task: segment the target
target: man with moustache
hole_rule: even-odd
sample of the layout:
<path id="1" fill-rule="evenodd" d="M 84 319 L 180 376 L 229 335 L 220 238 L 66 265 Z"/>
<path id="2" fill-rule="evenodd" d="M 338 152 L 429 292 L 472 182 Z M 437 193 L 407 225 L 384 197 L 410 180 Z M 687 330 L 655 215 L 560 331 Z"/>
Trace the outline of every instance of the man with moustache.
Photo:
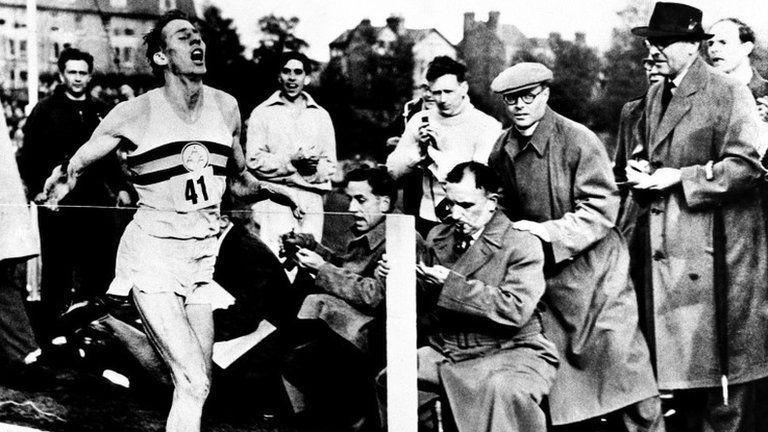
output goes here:
<path id="1" fill-rule="evenodd" d="M 267 200 L 254 205 L 254 218 L 261 228 L 261 238 L 276 254 L 279 249 L 279 235 L 294 229 L 299 232 L 310 233 L 319 241 L 322 237 L 324 220 L 323 209 L 323 197 L 331 188 L 331 180 L 336 168 L 336 145 L 333 125 L 329 114 L 304 90 L 309 81 L 311 66 L 309 59 L 303 54 L 296 52 L 286 52 L 281 57 L 278 81 L 281 88 L 253 110 L 247 123 L 246 164 L 257 178 L 270 183 L 290 186 L 306 213 L 304 218 L 297 220 L 291 215 L 291 209 L 283 205 Z"/>
<path id="2" fill-rule="evenodd" d="M 436 108 L 421 112 L 409 120 L 403 134 L 394 151 L 388 156 L 386 165 L 395 178 L 399 179 L 410 173 L 422 171 L 422 194 L 416 216 L 416 229 L 424 237 L 439 221 L 435 209 L 445 197 L 443 182 L 446 175 L 456 164 L 472 160 L 485 163 L 495 140 L 501 131 L 500 122 L 476 109 L 469 100 L 465 66 L 446 56 L 435 57 L 429 66 L 426 75 L 431 95 L 436 104 Z"/>
<path id="3" fill-rule="evenodd" d="M 355 220 L 350 230 L 354 236 L 347 244 L 345 252 L 338 254 L 318 243 L 308 233 L 285 237 L 285 249 L 297 249 L 289 258 L 315 277 L 309 292 L 297 316 L 304 320 L 318 319 L 324 321 L 331 330 L 345 340 L 343 345 L 326 338 L 306 342 L 292 351 L 287 358 L 284 374 L 295 410 L 306 403 L 307 416 L 335 430 L 361 430 L 372 425 L 371 411 L 375 408 L 374 375 L 384 362 L 384 341 L 383 312 L 386 280 L 384 275 L 375 271 L 386 250 L 385 216 L 393 212 L 397 196 L 397 188 L 393 178 L 384 170 L 364 167 L 351 171 L 345 179 L 344 193 L 350 198 L 349 211 Z M 417 235 L 417 255 L 422 256 L 423 242 Z M 291 391 L 294 386 L 299 392 Z"/>
<path id="4" fill-rule="evenodd" d="M 768 282 L 768 242 L 760 188 L 764 174 L 756 147 L 758 124 L 753 98 L 744 83 L 715 71 L 698 56 L 699 42 L 713 37 L 701 28 L 702 13 L 698 8 L 676 3 L 656 3 L 648 26 L 633 28 L 632 33 L 647 40 L 652 56 L 665 81 L 649 87 L 644 110 L 646 125 L 643 137 L 647 145 L 648 164 L 625 160 L 627 181 L 634 192 L 647 195 L 650 208 L 647 227 L 650 233 L 650 247 L 644 259 L 652 290 L 656 361 L 659 389 L 674 391 L 678 412 L 686 424 L 686 430 L 717 431 L 752 431 L 759 404 L 755 396 L 755 382 L 768 375 L 768 323 L 765 319 L 766 289 Z"/>
<path id="5" fill-rule="evenodd" d="M 549 397 L 549 408 L 552 422 L 557 430 L 590 430 L 598 427 L 599 416 L 609 415 L 613 430 L 641 431 L 662 431 L 664 427 L 659 398 L 645 340 L 639 328 L 636 296 L 628 277 L 629 253 L 614 223 L 619 209 L 618 191 L 611 174 L 610 160 L 603 145 L 595 135 L 585 127 L 561 116 L 547 106 L 553 73 L 540 63 L 519 63 L 502 72 L 492 81 L 491 89 L 503 96 L 513 126 L 498 139 L 488 163 L 502 179 L 505 208 L 516 229 L 532 232 L 542 241 L 547 259 L 545 269 L 547 287 L 543 299 L 548 307 L 543 316 L 545 333 L 558 347 L 561 364 Z"/>
<path id="6" fill-rule="evenodd" d="M 531 233 L 516 228 L 498 207 L 499 180 L 488 166 L 472 161 L 459 164 L 446 175 L 446 191 L 450 209 L 450 222 L 435 228 L 429 234 L 427 263 L 417 265 L 417 275 L 429 296 L 434 298 L 435 321 L 427 336 L 427 344 L 418 350 L 418 376 L 421 391 L 443 393 L 447 399 L 444 419 L 452 418 L 458 432 L 477 431 L 497 432 L 516 431 L 543 432 L 547 430 L 545 414 L 539 405 L 553 383 L 558 365 L 557 349 L 543 333 L 539 303 L 545 289 L 544 256 L 539 240 Z"/>

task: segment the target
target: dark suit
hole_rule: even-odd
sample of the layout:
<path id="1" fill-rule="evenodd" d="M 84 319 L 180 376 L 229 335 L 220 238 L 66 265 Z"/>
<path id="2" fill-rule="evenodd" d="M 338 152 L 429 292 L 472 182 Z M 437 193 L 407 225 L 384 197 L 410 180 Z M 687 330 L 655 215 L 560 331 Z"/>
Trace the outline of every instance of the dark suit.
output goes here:
<path id="1" fill-rule="evenodd" d="M 428 244 L 431 262 L 450 268 L 451 272 L 442 287 L 431 287 L 439 290 L 436 313 L 437 320 L 428 337 L 429 347 L 419 350 L 419 378 L 423 384 L 435 386 L 439 383 L 445 393 L 459 431 L 546 431 L 545 415 L 538 405 L 553 383 L 558 362 L 555 346 L 543 335 L 540 315 L 537 306 L 545 288 L 543 269 L 544 257 L 540 241 L 529 233 L 516 230 L 506 216 L 499 210 L 486 225 L 480 237 L 461 256 L 454 252 L 454 227 L 441 224 L 430 232 Z"/>

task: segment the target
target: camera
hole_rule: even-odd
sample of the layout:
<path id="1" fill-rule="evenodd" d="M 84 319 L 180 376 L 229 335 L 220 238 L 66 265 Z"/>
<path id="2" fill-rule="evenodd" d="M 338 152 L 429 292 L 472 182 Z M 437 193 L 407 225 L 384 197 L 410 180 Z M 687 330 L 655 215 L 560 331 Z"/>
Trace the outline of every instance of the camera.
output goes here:
<path id="1" fill-rule="evenodd" d="M 296 265 L 296 255 L 299 249 L 304 248 L 309 249 L 313 249 L 316 247 L 317 243 L 312 234 L 304 233 L 298 233 L 293 230 L 280 236 L 282 246 L 279 255 L 282 258 L 287 258 L 283 264 L 284 268 L 291 271 Z"/>

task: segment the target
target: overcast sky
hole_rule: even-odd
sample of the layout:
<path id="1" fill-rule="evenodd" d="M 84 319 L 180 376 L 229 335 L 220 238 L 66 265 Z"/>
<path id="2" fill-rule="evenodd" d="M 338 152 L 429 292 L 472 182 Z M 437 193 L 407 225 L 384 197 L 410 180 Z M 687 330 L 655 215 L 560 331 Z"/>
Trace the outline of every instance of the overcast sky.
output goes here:
<path id="1" fill-rule="evenodd" d="M 326 61 L 329 55 L 327 44 L 345 30 L 354 27 L 364 18 L 370 18 L 373 25 L 384 25 L 387 17 L 393 14 L 404 16 L 407 28 L 435 28 L 456 45 L 462 38 L 464 12 L 474 11 L 478 20 L 485 21 L 490 10 L 501 11 L 500 21 L 504 24 L 514 24 L 528 37 L 545 37 L 555 30 L 570 40 L 575 32 L 586 32 L 588 44 L 604 49 L 609 45 L 611 29 L 620 22 L 615 12 L 628 4 L 625 0 L 387 0 L 197 0 L 198 4 L 210 3 L 220 7 L 226 17 L 234 18 L 243 44 L 251 48 L 258 42 L 257 23 L 259 17 L 272 13 L 286 17 L 297 16 L 300 20 L 296 34 L 310 43 L 308 54 L 317 60 Z M 733 16 L 741 18 L 754 28 L 764 42 L 768 37 L 768 0 L 682 0 L 703 10 L 705 26 L 720 17 Z"/>

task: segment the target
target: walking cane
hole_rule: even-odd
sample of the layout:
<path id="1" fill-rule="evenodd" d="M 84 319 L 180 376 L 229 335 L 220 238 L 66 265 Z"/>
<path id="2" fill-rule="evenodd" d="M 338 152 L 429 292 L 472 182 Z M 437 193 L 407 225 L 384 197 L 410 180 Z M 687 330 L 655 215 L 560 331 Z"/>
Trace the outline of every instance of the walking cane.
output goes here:
<path id="1" fill-rule="evenodd" d="M 717 344 L 721 375 L 721 381 L 723 404 L 728 406 L 728 384 L 729 364 L 728 341 L 728 284 L 726 254 L 726 237 L 722 209 L 718 206 L 713 213 L 713 273 L 715 309 L 716 340 Z M 714 177 L 711 173 L 711 164 L 707 164 L 707 179 Z"/>

